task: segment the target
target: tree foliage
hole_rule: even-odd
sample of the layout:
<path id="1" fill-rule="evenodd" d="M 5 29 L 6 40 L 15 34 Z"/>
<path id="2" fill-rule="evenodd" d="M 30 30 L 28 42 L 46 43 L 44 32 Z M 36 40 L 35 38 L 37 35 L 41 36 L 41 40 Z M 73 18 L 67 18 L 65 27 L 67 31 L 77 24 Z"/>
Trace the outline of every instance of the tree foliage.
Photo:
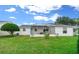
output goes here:
<path id="1" fill-rule="evenodd" d="M 73 21 L 75 21 L 78 26 L 79 24 L 79 18 L 77 18 Z"/>
<path id="2" fill-rule="evenodd" d="M 2 31 L 8 31 L 12 36 L 15 31 L 19 31 L 20 30 L 18 26 L 15 24 L 11 23 L 8 23 L 4 24 L 1 28 Z"/>
<path id="3" fill-rule="evenodd" d="M 58 17 L 55 23 L 55 24 L 59 24 L 70 25 L 75 25 L 76 23 L 74 20 L 68 17 L 62 16 L 64 17 Z"/>

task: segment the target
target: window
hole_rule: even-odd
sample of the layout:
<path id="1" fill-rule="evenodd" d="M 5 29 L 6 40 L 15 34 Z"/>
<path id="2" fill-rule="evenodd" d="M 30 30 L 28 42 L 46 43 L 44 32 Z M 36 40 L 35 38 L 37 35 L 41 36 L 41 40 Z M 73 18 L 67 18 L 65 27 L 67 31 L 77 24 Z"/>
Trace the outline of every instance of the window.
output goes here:
<path id="1" fill-rule="evenodd" d="M 36 31 L 37 31 L 36 27 L 35 30 Z"/>
<path id="2" fill-rule="evenodd" d="M 73 32 L 76 32 L 76 29 L 73 29 Z"/>
<path id="3" fill-rule="evenodd" d="M 19 34 L 20 33 L 16 33 L 17 37 Z"/>
<path id="4" fill-rule="evenodd" d="M 66 29 L 65 31 L 64 29 L 63 33 L 67 33 Z"/>
<path id="5" fill-rule="evenodd" d="M 43 32 L 48 32 L 48 29 L 44 29 Z"/>
<path id="6" fill-rule="evenodd" d="M 25 27 L 24 29 L 23 27 L 23 31 L 26 31 Z"/>
<path id="7" fill-rule="evenodd" d="M 67 28 L 63 28 L 63 33 L 66 34 L 67 32 Z"/>

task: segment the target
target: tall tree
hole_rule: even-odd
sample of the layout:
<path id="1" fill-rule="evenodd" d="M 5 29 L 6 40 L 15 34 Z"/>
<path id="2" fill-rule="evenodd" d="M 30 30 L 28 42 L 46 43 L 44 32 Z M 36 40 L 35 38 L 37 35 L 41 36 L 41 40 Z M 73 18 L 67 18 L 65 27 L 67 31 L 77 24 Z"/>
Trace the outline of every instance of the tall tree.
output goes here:
<path id="1" fill-rule="evenodd" d="M 79 18 L 77 18 L 75 19 L 76 25 L 79 25 Z"/>
<path id="2" fill-rule="evenodd" d="M 55 23 L 58 24 L 70 25 L 75 25 L 75 21 L 72 19 L 68 17 L 62 16 L 64 17 L 58 17 Z"/>

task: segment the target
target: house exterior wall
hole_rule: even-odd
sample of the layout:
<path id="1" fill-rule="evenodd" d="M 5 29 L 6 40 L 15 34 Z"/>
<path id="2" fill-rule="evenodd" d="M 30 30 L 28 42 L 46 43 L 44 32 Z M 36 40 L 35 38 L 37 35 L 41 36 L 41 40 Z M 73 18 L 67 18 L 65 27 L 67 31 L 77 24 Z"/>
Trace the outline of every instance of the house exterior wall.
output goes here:
<path id="1" fill-rule="evenodd" d="M 58 35 L 62 35 L 63 28 L 61 27 L 55 27 L 55 34 Z"/>
<path id="2" fill-rule="evenodd" d="M 67 27 L 67 33 L 63 33 L 63 27 L 55 27 L 55 31 L 56 35 L 61 36 L 73 36 L 73 28 Z"/>
<path id="3" fill-rule="evenodd" d="M 67 28 L 67 35 L 72 36 L 74 35 L 73 28 Z"/>
<path id="4" fill-rule="evenodd" d="M 44 32 L 43 31 L 45 27 L 41 26 L 43 27 L 37 26 L 36 27 L 32 27 L 32 34 L 43 34 Z M 36 28 L 36 32 L 35 30 Z"/>
<path id="5" fill-rule="evenodd" d="M 56 35 L 61 36 L 73 36 L 74 32 L 73 34 L 73 28 L 72 27 L 68 27 L 58 26 L 60 27 L 55 26 L 51 26 L 47 28 L 49 29 L 48 33 L 51 35 L 49 36 L 58 36 Z M 38 36 L 44 36 L 43 29 L 45 29 L 45 27 L 39 27 L 35 26 L 37 27 L 32 27 L 32 35 L 35 36 L 33 35 Z M 63 33 L 64 29 L 65 27 L 67 32 L 68 33 Z M 34 30 L 37 29 L 37 31 Z M 40 34 L 41 33 L 43 34 Z"/>
<path id="6" fill-rule="evenodd" d="M 11 35 L 6 31 L 0 31 L 0 36 Z"/>
<path id="7" fill-rule="evenodd" d="M 49 34 L 51 34 L 55 35 L 55 27 L 51 26 L 50 28 L 49 26 Z"/>
<path id="8" fill-rule="evenodd" d="M 30 34 L 31 30 L 30 27 L 22 27 L 21 26 L 20 31 L 15 32 L 14 34 L 18 34 L 17 33 L 20 35 L 30 35 L 31 33 Z M 23 31 L 23 28 L 25 28 L 25 31 Z"/>
<path id="9" fill-rule="evenodd" d="M 56 36 L 55 31 L 55 27 L 54 26 L 50 26 L 49 28 L 49 32 L 50 36 Z"/>
<path id="10" fill-rule="evenodd" d="M 34 34 L 39 35 L 40 34 L 41 35 L 45 33 L 44 30 L 44 29 L 48 29 L 48 33 L 49 32 L 49 28 L 46 26 L 33 26 L 31 31 L 33 36 Z"/>

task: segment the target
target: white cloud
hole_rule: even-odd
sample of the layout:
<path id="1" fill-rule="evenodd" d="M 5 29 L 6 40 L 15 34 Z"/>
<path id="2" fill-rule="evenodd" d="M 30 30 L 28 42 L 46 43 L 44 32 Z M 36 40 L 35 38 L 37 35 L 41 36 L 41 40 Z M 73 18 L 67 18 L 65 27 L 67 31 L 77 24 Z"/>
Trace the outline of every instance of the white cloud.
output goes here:
<path id="1" fill-rule="evenodd" d="M 34 11 L 40 13 L 49 13 L 50 10 L 56 10 L 60 8 L 61 8 L 62 5 L 53 5 L 53 0 L 26 0 L 26 1 L 25 5 L 22 5 L 23 3 L 20 5 L 19 6 L 23 9 L 28 8 L 30 12 Z M 42 2 L 42 3 L 41 4 L 41 2 Z"/>
<path id="2" fill-rule="evenodd" d="M 72 8 L 73 6 L 75 10 L 79 11 L 79 5 L 71 5 Z"/>
<path id="3" fill-rule="evenodd" d="M 41 20 L 48 21 L 48 17 L 42 16 L 34 16 L 34 19 L 37 20 Z"/>
<path id="4" fill-rule="evenodd" d="M 60 18 L 60 15 L 56 13 L 57 14 L 55 14 L 48 19 L 52 20 L 54 23 L 59 16 Z"/>
<path id="5" fill-rule="evenodd" d="M 37 13 L 33 12 L 26 11 L 26 14 L 28 14 L 37 15 L 35 14 Z"/>
<path id="6" fill-rule="evenodd" d="M 14 8 L 9 8 L 11 9 L 7 9 L 4 11 L 11 12 L 15 12 L 17 10 Z"/>
<path id="7" fill-rule="evenodd" d="M 75 10 L 79 11 L 79 6 L 78 6 L 74 8 L 77 9 Z"/>
<path id="8" fill-rule="evenodd" d="M 60 8 L 61 8 L 61 6 L 53 5 L 49 5 L 49 4 L 42 6 L 41 7 L 41 3 L 40 5 L 28 5 L 24 7 L 27 8 L 28 8 L 30 12 L 34 11 L 40 13 L 49 13 L 51 9 L 52 10 L 56 10 Z"/>
<path id="9" fill-rule="evenodd" d="M 38 20 L 42 21 L 42 20 L 46 21 L 53 20 L 51 21 L 55 22 L 57 18 L 61 16 L 62 15 L 60 15 L 56 13 L 54 15 L 50 17 L 40 16 L 34 16 L 34 20 Z"/>
<path id="10" fill-rule="evenodd" d="M 0 4 L 3 5 L 7 5 L 5 4 L 10 5 L 19 5 L 20 7 L 24 9 L 24 8 L 28 8 L 30 11 L 34 11 L 43 13 L 47 13 L 51 10 L 55 10 L 61 8 L 61 5 L 79 5 L 79 0 L 15 0 L 17 1 L 13 0 L 0 0 Z"/>
<path id="11" fill-rule="evenodd" d="M 29 14 L 28 10 L 27 12 L 26 10 L 26 14 Z"/>
<path id="12" fill-rule="evenodd" d="M 23 25 L 32 25 L 36 23 L 34 23 L 23 23 Z"/>
<path id="13" fill-rule="evenodd" d="M 11 19 L 15 19 L 17 18 L 10 16 L 12 17 L 8 17 Z"/>
<path id="14" fill-rule="evenodd" d="M 33 13 L 30 14 L 36 15 L 37 14 L 33 12 Z"/>
<path id="15" fill-rule="evenodd" d="M 58 0 L 27 0 L 24 2 L 24 0 L 19 3 L 23 2 L 25 3 L 23 3 L 20 5 L 19 6 L 24 9 L 27 8 L 28 8 L 30 12 L 33 11 L 40 13 L 49 13 L 51 9 L 52 10 L 55 10 L 60 9 L 62 5 L 75 5 L 79 5 L 79 4 L 77 0 L 73 1 L 74 0 L 60 0 L 62 1 Z M 75 2 L 76 4 L 74 4 Z M 77 3 L 78 3 L 78 4 L 77 4 Z"/>

